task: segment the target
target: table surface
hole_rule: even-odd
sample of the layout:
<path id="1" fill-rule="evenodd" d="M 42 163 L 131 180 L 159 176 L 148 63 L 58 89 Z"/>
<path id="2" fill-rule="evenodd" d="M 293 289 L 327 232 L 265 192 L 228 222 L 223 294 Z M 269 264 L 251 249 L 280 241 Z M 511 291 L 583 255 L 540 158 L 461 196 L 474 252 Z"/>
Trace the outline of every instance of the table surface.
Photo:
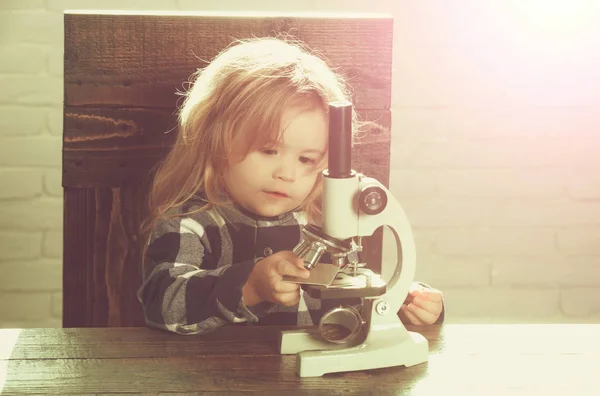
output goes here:
<path id="1" fill-rule="evenodd" d="M 277 347 L 281 327 L 241 326 L 224 327 L 215 332 L 200 336 L 182 336 L 148 328 L 0 329 L 0 394 L 200 394 L 321 395 L 355 394 L 400 395 L 596 395 L 600 394 L 600 325 L 591 324 L 501 325 L 447 325 L 440 326 L 408 327 L 429 339 L 429 362 L 407 368 L 402 366 L 342 373 L 327 374 L 321 377 L 300 378 L 295 371 L 295 355 L 279 355 Z"/>

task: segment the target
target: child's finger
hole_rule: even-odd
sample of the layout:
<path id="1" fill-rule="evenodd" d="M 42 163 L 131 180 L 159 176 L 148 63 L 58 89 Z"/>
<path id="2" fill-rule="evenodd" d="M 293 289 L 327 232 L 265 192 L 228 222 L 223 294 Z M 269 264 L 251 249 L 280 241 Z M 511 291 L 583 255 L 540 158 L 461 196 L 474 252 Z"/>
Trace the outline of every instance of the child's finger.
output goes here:
<path id="1" fill-rule="evenodd" d="M 303 278 L 307 279 L 310 275 L 310 272 L 306 269 L 302 267 L 299 267 L 293 263 L 286 260 L 282 260 L 277 263 L 276 269 L 278 273 L 282 276 L 286 275 L 290 276 Z"/>
<path id="2" fill-rule="evenodd" d="M 437 317 L 433 314 L 425 310 L 419 306 L 413 303 L 412 303 L 407 306 L 408 311 L 415 315 L 420 321 L 423 324 L 432 324 L 436 321 Z"/>
<path id="3" fill-rule="evenodd" d="M 420 325 L 424 324 L 408 307 L 407 305 L 402 305 L 401 310 L 401 312 L 411 324 L 416 325 Z"/>
<path id="4" fill-rule="evenodd" d="M 278 293 L 286 293 L 295 292 L 300 288 L 300 284 L 291 282 L 287 282 L 283 281 L 281 282 L 276 282 L 273 286 L 273 292 Z"/>
<path id="5" fill-rule="evenodd" d="M 304 269 L 304 260 L 296 255 L 296 254 L 290 251 L 282 251 L 281 254 L 283 254 L 282 258 L 285 260 L 289 261 L 298 267 Z"/>
<path id="6" fill-rule="evenodd" d="M 277 302 L 283 305 L 288 307 L 296 305 L 300 300 L 300 294 L 299 290 L 293 291 L 295 292 L 279 293 L 275 294 L 275 298 Z"/>
<path id="7" fill-rule="evenodd" d="M 420 291 L 419 296 L 421 296 L 425 299 L 436 302 L 441 302 L 442 300 L 442 294 L 438 291 L 433 291 L 425 290 L 421 292 Z"/>
<path id="8" fill-rule="evenodd" d="M 414 304 L 435 316 L 439 316 L 441 312 L 442 308 L 442 303 L 438 301 L 438 302 L 433 301 L 425 299 L 420 296 L 421 297 L 415 298 L 412 301 L 413 305 Z"/>

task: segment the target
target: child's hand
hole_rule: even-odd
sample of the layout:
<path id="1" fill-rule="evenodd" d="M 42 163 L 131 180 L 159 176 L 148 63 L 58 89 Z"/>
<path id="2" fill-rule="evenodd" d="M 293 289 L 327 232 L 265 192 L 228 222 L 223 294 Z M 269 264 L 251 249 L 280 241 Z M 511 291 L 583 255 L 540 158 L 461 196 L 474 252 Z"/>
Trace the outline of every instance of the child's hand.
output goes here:
<path id="1" fill-rule="evenodd" d="M 290 251 L 281 251 L 260 260 L 256 263 L 246 283 L 242 288 L 243 297 L 246 305 L 251 306 L 266 301 L 287 306 L 292 306 L 298 303 L 300 298 L 300 284 L 286 282 L 282 281 L 282 277 L 286 275 L 304 278 L 308 278 L 310 274 L 308 270 L 304 268 L 303 260 Z"/>
<path id="2" fill-rule="evenodd" d="M 443 307 L 442 292 L 436 289 L 424 287 L 418 283 L 414 282 L 404 303 L 401 308 L 399 313 L 403 322 L 418 325 L 427 325 L 435 323 L 442 311 Z"/>

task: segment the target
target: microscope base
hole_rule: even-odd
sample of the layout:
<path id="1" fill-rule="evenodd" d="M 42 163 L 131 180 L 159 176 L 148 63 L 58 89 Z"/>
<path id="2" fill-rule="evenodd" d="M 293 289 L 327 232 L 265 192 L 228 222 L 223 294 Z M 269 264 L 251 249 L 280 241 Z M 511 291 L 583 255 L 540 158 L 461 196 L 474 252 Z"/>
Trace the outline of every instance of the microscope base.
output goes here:
<path id="1" fill-rule="evenodd" d="M 427 361 L 429 352 L 428 341 L 419 333 L 406 331 L 403 327 L 399 333 L 397 327 L 394 331 L 375 331 L 378 333 L 383 332 L 388 334 L 370 334 L 363 343 L 351 347 L 329 343 L 315 339 L 307 330 L 283 332 L 280 347 L 282 354 L 297 353 L 296 368 L 297 374 L 301 377 L 312 377 L 321 376 L 327 373 L 342 372 L 398 366 L 410 367 Z"/>

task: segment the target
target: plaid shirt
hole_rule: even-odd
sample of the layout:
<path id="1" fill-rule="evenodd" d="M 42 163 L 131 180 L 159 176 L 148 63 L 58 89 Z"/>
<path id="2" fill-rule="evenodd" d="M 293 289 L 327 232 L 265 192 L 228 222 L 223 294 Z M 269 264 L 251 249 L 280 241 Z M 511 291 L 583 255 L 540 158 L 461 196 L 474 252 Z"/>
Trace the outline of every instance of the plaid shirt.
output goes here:
<path id="1" fill-rule="evenodd" d="M 241 210 L 222 208 L 209 210 L 160 221 L 152 232 L 146 254 L 143 283 L 137 294 L 143 308 L 147 325 L 182 334 L 199 334 L 208 332 L 228 323 L 258 322 L 262 325 L 276 324 L 309 325 L 317 324 L 322 314 L 334 305 L 335 301 L 315 299 L 301 289 L 300 303 L 290 307 L 264 302 L 248 308 L 242 299 L 242 287 L 246 282 L 256 261 L 268 255 L 284 250 L 292 250 L 301 239 L 301 226 L 307 223 L 303 212 L 292 212 L 271 218 L 260 217 Z M 186 213 L 200 207 L 200 203 L 192 201 L 180 209 Z"/>

